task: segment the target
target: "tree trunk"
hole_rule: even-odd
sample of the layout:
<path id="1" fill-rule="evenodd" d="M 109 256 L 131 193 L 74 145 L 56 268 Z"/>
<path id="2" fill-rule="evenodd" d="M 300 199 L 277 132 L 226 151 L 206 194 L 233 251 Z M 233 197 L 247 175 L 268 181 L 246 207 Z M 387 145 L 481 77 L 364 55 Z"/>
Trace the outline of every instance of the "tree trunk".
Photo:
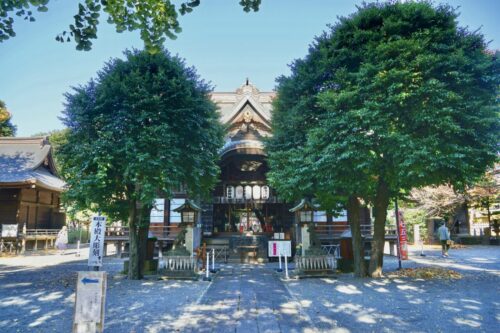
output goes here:
<path id="1" fill-rule="evenodd" d="M 383 261 L 383 255 L 385 240 L 385 226 L 387 215 L 387 211 L 389 203 L 389 192 L 388 185 L 381 176 L 378 182 L 374 205 L 375 213 L 374 230 L 373 239 L 371 247 L 371 255 L 369 269 L 370 276 L 374 278 L 382 277 Z"/>
<path id="2" fill-rule="evenodd" d="M 140 265 L 139 260 L 138 249 L 139 245 L 138 232 L 138 220 L 140 219 L 140 215 L 137 209 L 135 200 L 132 200 L 129 205 L 129 262 L 128 278 L 132 280 L 137 280 L 141 279 Z"/>
<path id="3" fill-rule="evenodd" d="M 144 272 L 143 270 L 146 258 L 147 248 L 150 221 L 150 217 L 152 206 L 144 205 L 141 210 L 141 219 L 140 224 L 138 230 L 138 247 L 139 265 L 141 278 Z"/>
<path id="4" fill-rule="evenodd" d="M 352 240 L 353 253 L 354 261 L 354 272 L 355 276 L 360 277 L 366 277 L 366 271 L 364 263 L 364 251 L 361 231 L 360 218 L 360 210 L 361 206 L 358 198 L 354 196 L 350 196 L 348 200 L 347 208 L 348 220 L 351 228 Z"/>

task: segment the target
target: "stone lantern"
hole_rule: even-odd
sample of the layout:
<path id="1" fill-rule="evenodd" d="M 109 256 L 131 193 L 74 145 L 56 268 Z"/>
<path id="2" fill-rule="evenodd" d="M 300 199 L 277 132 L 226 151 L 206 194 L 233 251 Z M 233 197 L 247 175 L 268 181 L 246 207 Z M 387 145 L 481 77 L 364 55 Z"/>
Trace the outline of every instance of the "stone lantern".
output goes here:
<path id="1" fill-rule="evenodd" d="M 192 255 L 194 251 L 194 227 L 198 220 L 198 214 L 203 210 L 192 201 L 187 199 L 181 206 L 173 210 L 181 214 L 181 223 L 184 231 L 180 232 L 185 234 L 185 238 L 184 242 L 186 250 Z"/>
<path id="2" fill-rule="evenodd" d="M 306 251 L 310 248 L 311 244 L 309 228 L 314 228 L 313 221 L 314 223 L 314 213 L 317 207 L 312 203 L 310 199 L 306 198 L 301 200 L 301 202 L 290 210 L 290 212 L 295 213 L 297 222 L 300 228 L 300 232 L 302 244 L 302 251 L 301 255 L 304 256 Z"/>
<path id="3" fill-rule="evenodd" d="M 202 209 L 189 199 L 185 199 L 187 200 L 182 205 L 175 209 L 173 210 L 181 214 L 181 223 L 185 225 L 193 225 L 197 222 L 198 214 L 201 210 Z"/>

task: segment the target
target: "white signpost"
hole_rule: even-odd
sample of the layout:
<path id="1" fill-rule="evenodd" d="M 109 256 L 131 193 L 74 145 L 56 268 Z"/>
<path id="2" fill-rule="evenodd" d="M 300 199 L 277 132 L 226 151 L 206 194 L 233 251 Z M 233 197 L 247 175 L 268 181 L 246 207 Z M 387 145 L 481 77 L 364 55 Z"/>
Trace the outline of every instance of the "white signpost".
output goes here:
<path id="1" fill-rule="evenodd" d="M 268 242 L 268 256 L 271 257 L 278 257 L 281 252 L 281 256 L 291 257 L 291 241 L 287 240 L 272 240 Z"/>
<path id="2" fill-rule="evenodd" d="M 102 271 L 98 272 L 78 272 L 77 286 L 76 290 L 75 309 L 72 333 L 86 333 L 103 332 L 106 289 L 107 283 L 106 279 L 107 277 L 106 272 Z"/>
<path id="3" fill-rule="evenodd" d="M 93 216 L 92 220 L 91 229 L 91 236 L 90 241 L 89 248 L 88 267 L 101 267 L 104 251 L 104 241 L 106 226 L 106 217 L 102 216 Z"/>

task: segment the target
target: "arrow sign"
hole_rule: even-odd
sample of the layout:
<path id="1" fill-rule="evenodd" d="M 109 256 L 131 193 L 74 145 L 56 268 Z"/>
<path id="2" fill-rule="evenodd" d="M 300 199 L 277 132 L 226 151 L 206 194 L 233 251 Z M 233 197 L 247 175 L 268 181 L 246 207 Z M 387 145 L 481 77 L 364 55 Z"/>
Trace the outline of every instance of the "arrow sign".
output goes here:
<path id="1" fill-rule="evenodd" d="M 99 283 L 99 281 L 100 280 L 96 279 L 85 278 L 87 277 L 84 278 L 80 281 L 83 281 L 81 282 L 85 284 L 90 283 Z"/>

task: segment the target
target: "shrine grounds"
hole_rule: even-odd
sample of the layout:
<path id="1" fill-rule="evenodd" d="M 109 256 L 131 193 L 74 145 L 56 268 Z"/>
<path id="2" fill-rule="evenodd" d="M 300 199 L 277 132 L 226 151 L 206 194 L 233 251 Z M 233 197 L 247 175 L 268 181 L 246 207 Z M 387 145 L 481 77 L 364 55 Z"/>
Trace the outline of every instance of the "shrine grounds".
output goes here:
<path id="1" fill-rule="evenodd" d="M 123 266 L 122 259 L 107 257 L 104 263 L 105 270 L 109 272 L 106 306 L 105 332 L 403 332 L 497 332 L 500 324 L 500 246 L 472 246 L 450 251 L 450 258 L 442 258 L 437 247 L 425 249 L 425 257 L 419 256 L 419 250 L 412 251 L 411 260 L 403 262 L 403 267 L 436 266 L 455 270 L 463 274 L 459 280 L 427 280 L 407 278 L 357 279 L 348 274 L 342 274 L 336 279 L 313 279 L 282 281 L 283 275 L 275 272 L 276 264 L 254 265 L 224 264 L 212 282 L 196 281 L 159 281 L 153 280 L 131 281 L 120 277 L 119 272 Z M 70 332 L 73 318 L 76 272 L 86 269 L 85 249 L 80 257 L 75 257 L 75 250 L 69 250 L 64 256 L 53 252 L 0 258 L 0 332 Z M 397 260 L 393 257 L 385 257 L 385 270 L 389 273 L 397 269 Z"/>

